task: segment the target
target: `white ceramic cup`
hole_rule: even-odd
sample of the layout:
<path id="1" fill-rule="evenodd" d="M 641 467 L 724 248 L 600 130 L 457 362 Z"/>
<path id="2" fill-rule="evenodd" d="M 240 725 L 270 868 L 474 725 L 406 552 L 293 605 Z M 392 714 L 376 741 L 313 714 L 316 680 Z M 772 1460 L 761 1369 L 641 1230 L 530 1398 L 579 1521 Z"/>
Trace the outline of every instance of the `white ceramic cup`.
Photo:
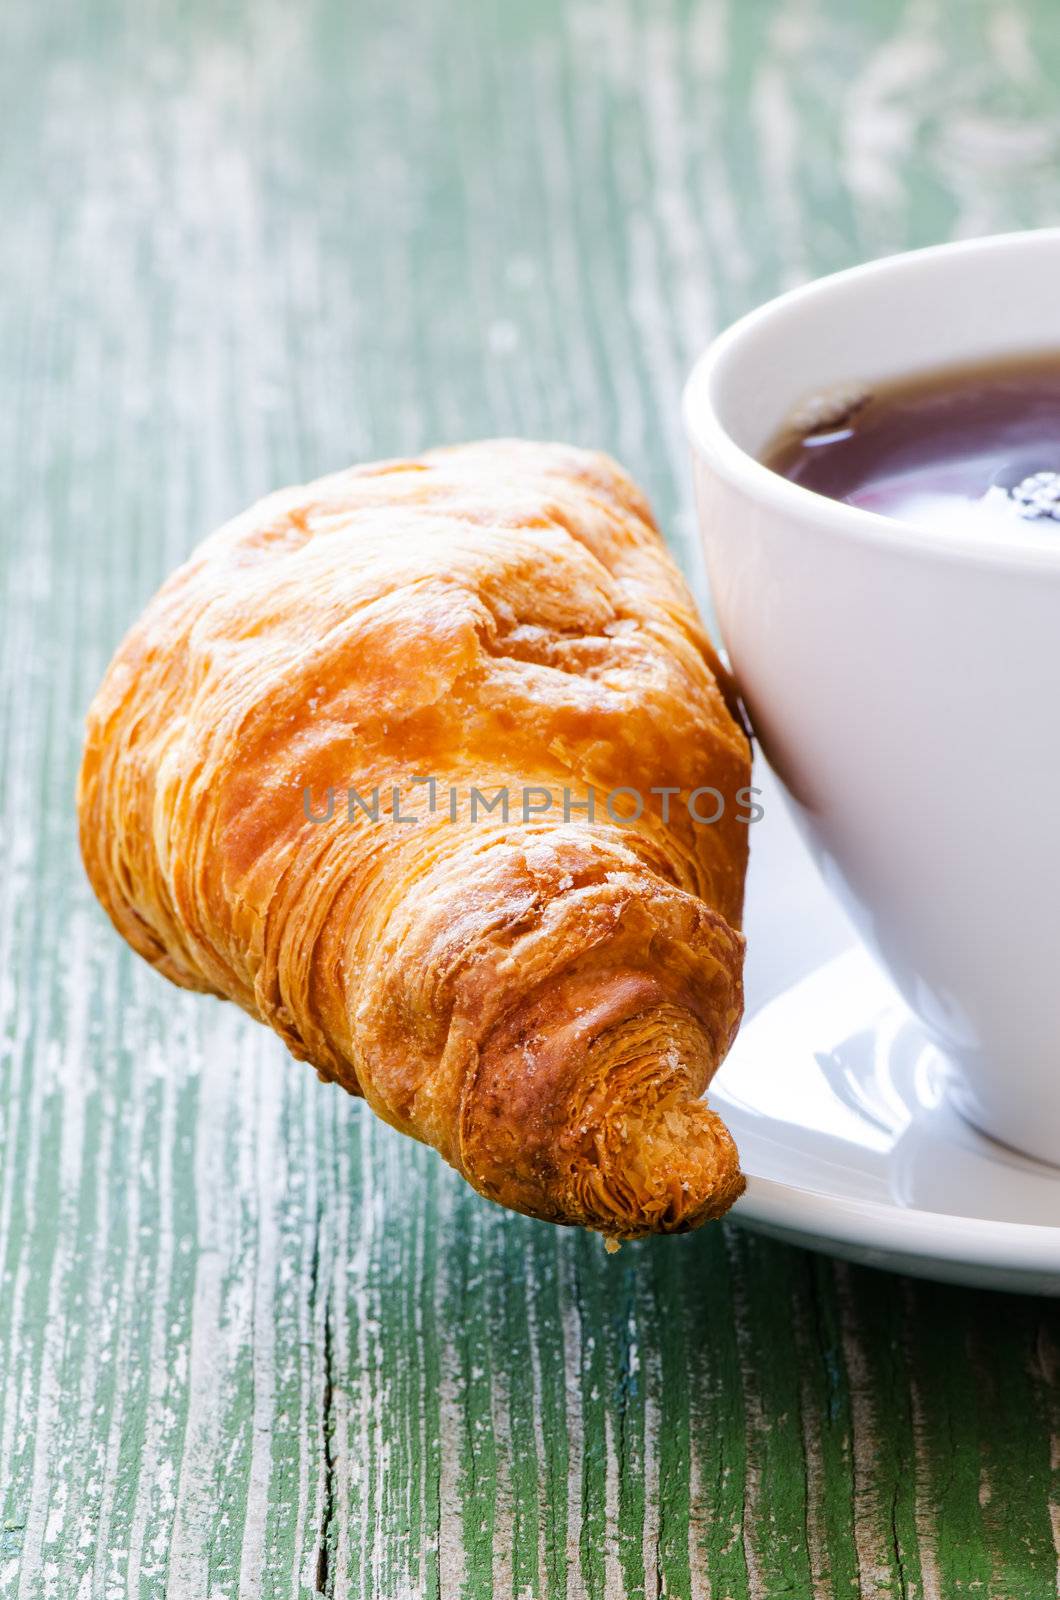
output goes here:
<path id="1" fill-rule="evenodd" d="M 711 346 L 693 370 L 685 394 L 685 420 L 693 449 L 698 511 L 720 628 L 760 743 L 787 790 L 800 826 L 823 873 L 927 1032 L 952 1062 L 954 1101 L 982 1131 L 1042 1159 L 1060 1163 L 1060 526 L 1029 524 L 996 535 L 972 528 L 933 533 L 822 497 L 770 471 L 755 458 L 797 404 L 814 394 L 987 357 L 1060 348 L 1060 229 L 956 243 L 879 261 L 799 288 L 741 319 Z"/>

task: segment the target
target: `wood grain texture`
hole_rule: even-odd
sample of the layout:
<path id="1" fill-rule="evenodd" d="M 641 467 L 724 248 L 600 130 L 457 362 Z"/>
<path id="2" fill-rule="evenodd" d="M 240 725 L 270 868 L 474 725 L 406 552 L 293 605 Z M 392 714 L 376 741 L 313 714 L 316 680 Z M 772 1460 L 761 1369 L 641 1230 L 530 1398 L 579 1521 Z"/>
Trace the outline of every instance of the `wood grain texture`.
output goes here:
<path id="1" fill-rule="evenodd" d="M 1060 213 L 1060 12 L 1052 1 L 644 0 L 448 0 L 254 0 L 42 0 L 3 8 L 0 341 L 6 390 L 0 433 L 0 1596 L 69 1600 L 355 1597 L 986 1597 L 1037 1600 L 1056 1591 L 1060 1514 L 1060 1321 L 1051 1303 L 947 1290 L 841 1266 L 725 1227 L 620 1251 L 489 1208 L 448 1171 L 284 1057 L 280 1045 L 228 1008 L 174 992 L 122 949 L 90 899 L 75 857 L 72 794 L 82 713 L 116 639 L 162 576 L 204 531 L 269 487 L 362 459 L 483 433 L 518 432 L 609 447 L 640 477 L 697 584 L 677 399 L 685 367 L 712 328 L 789 282 L 884 251 L 985 229 L 1055 221 Z"/>

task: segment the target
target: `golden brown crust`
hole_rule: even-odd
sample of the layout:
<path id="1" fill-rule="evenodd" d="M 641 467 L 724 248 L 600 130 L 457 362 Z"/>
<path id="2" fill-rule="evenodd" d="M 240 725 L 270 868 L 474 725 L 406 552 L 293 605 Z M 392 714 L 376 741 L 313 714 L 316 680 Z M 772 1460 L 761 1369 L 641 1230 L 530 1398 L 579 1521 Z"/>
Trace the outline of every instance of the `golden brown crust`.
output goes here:
<path id="1" fill-rule="evenodd" d="M 268 498 L 209 538 L 161 590 L 121 646 L 92 705 L 79 787 L 82 854 L 94 888 L 122 936 L 173 982 L 231 998 L 279 1032 L 291 1049 L 405 1131 L 432 1144 L 483 1193 L 518 1210 L 622 1237 L 688 1228 L 727 1209 L 743 1187 L 732 1139 L 701 1097 L 732 1040 L 742 1007 L 740 914 L 748 843 L 736 795 L 750 781 L 748 742 L 730 712 L 731 690 L 637 488 L 608 458 L 556 445 L 494 441 L 351 470 Z M 706 784 L 726 797 L 725 815 L 711 827 L 693 821 L 684 798 Z M 624 786 L 647 800 L 635 824 L 614 822 L 599 801 Z M 507 787 L 512 811 L 468 816 L 472 786 L 488 798 Z M 523 821 L 519 799 L 528 785 L 550 793 L 552 809 Z M 344 808 L 349 788 L 367 801 L 380 789 L 380 821 Z M 598 813 L 563 811 L 563 790 L 581 802 L 594 787 Z M 394 785 L 409 823 L 387 819 Z M 659 787 L 681 790 L 665 823 Z M 329 789 L 338 792 L 332 821 L 314 821 L 323 811 Z"/>

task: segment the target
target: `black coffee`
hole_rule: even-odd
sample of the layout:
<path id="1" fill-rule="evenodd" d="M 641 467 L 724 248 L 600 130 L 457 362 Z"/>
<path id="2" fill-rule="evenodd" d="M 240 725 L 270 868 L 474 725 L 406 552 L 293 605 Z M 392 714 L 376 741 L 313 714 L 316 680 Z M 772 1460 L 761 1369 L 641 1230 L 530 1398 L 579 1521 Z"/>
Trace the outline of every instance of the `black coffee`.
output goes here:
<path id="1" fill-rule="evenodd" d="M 763 454 L 764 462 L 780 474 L 826 496 L 919 525 L 965 532 L 1010 530 L 1030 522 L 1060 537 L 1060 351 L 935 371 L 813 402 L 801 408 Z"/>

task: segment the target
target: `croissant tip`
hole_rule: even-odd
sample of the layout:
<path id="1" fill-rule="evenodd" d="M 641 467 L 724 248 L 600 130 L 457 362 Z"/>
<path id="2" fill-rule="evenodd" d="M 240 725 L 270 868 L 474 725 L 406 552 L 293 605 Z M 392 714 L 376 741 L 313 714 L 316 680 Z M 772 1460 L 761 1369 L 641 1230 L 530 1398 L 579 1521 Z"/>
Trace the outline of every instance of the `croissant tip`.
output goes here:
<path id="1" fill-rule="evenodd" d="M 649 1235 L 689 1232 L 726 1213 L 746 1187 L 735 1146 L 722 1120 L 700 1099 L 611 1115 L 591 1135 L 593 1150 L 589 1160 L 584 1147 L 571 1171 L 568 1198 L 572 1219 L 605 1235 L 605 1248 L 612 1253 L 619 1242 Z"/>

